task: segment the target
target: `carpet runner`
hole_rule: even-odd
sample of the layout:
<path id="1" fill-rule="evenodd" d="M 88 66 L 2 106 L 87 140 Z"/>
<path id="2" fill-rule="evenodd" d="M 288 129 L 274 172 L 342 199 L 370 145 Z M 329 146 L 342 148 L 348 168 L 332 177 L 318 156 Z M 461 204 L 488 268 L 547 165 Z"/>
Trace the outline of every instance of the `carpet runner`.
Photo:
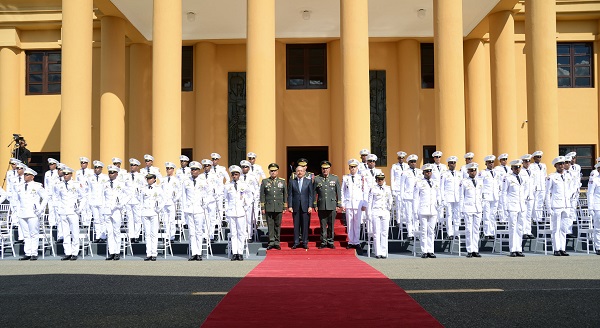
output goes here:
<path id="1" fill-rule="evenodd" d="M 280 245 L 284 251 L 292 246 L 294 241 L 293 234 L 293 222 L 292 213 L 286 212 L 282 217 L 280 241 Z M 320 235 L 321 231 L 319 218 L 317 213 L 312 213 L 310 217 L 309 232 L 309 249 L 314 249 L 320 245 Z M 336 248 L 345 247 L 347 244 L 347 235 L 346 228 L 342 223 L 342 214 L 338 212 L 334 224 L 334 244 Z"/>
<path id="2" fill-rule="evenodd" d="M 337 249 L 330 252 L 295 250 L 295 256 L 290 256 L 290 252 L 268 252 L 267 257 L 228 293 L 207 318 L 202 327 L 371 327 L 441 327 L 441 324 L 392 281 L 375 269 L 357 258 L 353 250 Z"/>

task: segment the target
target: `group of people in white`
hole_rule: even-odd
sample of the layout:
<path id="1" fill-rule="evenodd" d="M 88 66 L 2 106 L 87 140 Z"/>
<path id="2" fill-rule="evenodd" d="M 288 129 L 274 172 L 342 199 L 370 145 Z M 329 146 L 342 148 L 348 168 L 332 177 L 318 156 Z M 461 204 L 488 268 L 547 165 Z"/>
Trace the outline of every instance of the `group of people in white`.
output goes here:
<path id="1" fill-rule="evenodd" d="M 248 152 L 248 159 L 229 167 L 229 170 L 218 164 L 221 157 L 218 153 L 211 153 L 211 158 L 193 162 L 185 155 L 180 155 L 180 168 L 171 162 L 165 162 L 166 176 L 162 176 L 159 169 L 153 165 L 154 159 L 150 154 L 144 155 L 144 168 L 136 158 L 129 159 L 129 172 L 121 167 L 123 161 L 119 158 L 112 158 L 112 165 L 105 166 L 101 161 L 93 161 L 89 169 L 90 160 L 84 156 L 80 158 L 80 168 L 75 170 L 52 158 L 48 158 L 49 170 L 45 173 L 43 185 L 34 181 L 37 172 L 12 157 L 10 161 L 11 169 L 6 173 L 7 190 L 0 189 L 0 203 L 8 197 L 10 204 L 10 221 L 18 226 L 18 243 L 24 243 L 24 256 L 19 260 L 37 260 L 40 226 L 40 218 L 47 216 L 48 226 L 57 226 L 57 241 L 62 242 L 65 255 L 62 260 L 77 260 L 80 249 L 79 241 L 80 228 L 89 226 L 93 220 L 95 242 L 108 244 L 108 255 L 106 260 L 120 260 L 121 228 L 126 217 L 126 232 L 132 243 L 137 243 L 143 229 L 146 246 L 146 261 L 156 261 L 159 231 L 164 231 L 167 241 L 174 241 L 176 236 L 176 212 L 179 205 L 189 231 L 190 261 L 202 261 L 202 243 L 223 238 L 220 232 L 223 213 L 226 217 L 231 233 L 232 260 L 243 260 L 242 253 L 245 239 L 252 238 L 257 218 L 260 214 L 259 193 L 259 181 L 266 176 L 259 164 L 255 164 L 256 154 Z"/>

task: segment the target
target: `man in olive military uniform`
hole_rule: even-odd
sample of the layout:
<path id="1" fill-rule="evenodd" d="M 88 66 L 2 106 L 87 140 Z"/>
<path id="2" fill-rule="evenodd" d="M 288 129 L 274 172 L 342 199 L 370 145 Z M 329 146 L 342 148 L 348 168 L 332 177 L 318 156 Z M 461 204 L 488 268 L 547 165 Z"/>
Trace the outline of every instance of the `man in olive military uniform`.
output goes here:
<path id="1" fill-rule="evenodd" d="M 339 180 L 336 175 L 330 174 L 331 164 L 330 162 L 325 160 L 320 163 L 322 173 L 315 177 L 313 187 L 314 185 L 314 193 L 316 196 L 313 207 L 317 209 L 320 222 L 321 234 L 321 243 L 318 249 L 322 249 L 326 247 L 335 248 L 334 243 L 334 230 L 335 216 L 338 210 L 341 206 L 341 188 Z"/>
<path id="2" fill-rule="evenodd" d="M 275 163 L 271 163 L 268 167 L 269 171 L 269 178 L 263 179 L 260 188 L 260 203 L 262 210 L 262 214 L 266 216 L 267 220 L 269 241 L 267 249 L 269 250 L 274 248 L 280 250 L 280 229 L 283 213 L 287 207 L 286 201 L 287 199 L 287 194 L 286 183 L 284 179 L 278 177 L 279 165 Z"/>
<path id="3" fill-rule="evenodd" d="M 299 158 L 297 162 L 297 166 L 299 166 L 303 167 L 307 169 L 308 161 L 306 158 Z M 305 175 L 305 177 L 309 178 L 310 179 L 314 182 L 315 174 L 307 171 Z M 297 177 L 295 171 L 291 173 L 290 180 L 294 180 L 298 178 Z M 292 169 L 295 170 L 295 167 Z"/>

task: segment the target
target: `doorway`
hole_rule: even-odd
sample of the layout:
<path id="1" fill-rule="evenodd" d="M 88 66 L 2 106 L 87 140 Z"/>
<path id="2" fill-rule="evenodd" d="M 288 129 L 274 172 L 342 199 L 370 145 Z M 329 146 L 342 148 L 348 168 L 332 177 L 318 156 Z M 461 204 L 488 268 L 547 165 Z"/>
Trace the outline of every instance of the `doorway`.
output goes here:
<path id="1" fill-rule="evenodd" d="M 307 146 L 305 147 L 287 147 L 287 162 L 286 166 L 287 170 L 287 177 L 290 177 L 295 170 L 296 165 L 296 161 L 300 158 L 304 158 L 308 160 L 308 165 L 307 172 L 311 172 L 317 175 L 321 173 L 320 166 L 320 162 L 324 160 L 328 160 L 328 146 Z"/>

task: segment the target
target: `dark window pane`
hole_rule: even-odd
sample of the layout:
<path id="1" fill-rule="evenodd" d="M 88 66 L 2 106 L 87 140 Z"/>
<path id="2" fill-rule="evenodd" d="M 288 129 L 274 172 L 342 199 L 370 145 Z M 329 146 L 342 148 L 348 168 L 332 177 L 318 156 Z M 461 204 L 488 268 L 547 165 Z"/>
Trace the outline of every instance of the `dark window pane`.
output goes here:
<path id="1" fill-rule="evenodd" d="M 289 84 L 292 86 L 300 86 L 304 85 L 304 79 L 295 79 L 291 78 L 293 79 L 289 79 Z"/>
<path id="2" fill-rule="evenodd" d="M 570 57 L 568 56 L 558 56 L 557 60 L 559 65 L 570 65 Z"/>
<path id="3" fill-rule="evenodd" d="M 311 66 L 313 67 L 309 67 L 309 74 L 310 76 L 315 75 L 320 75 L 324 73 L 324 67 L 322 66 Z"/>
<path id="4" fill-rule="evenodd" d="M 588 66 L 578 66 L 580 67 L 575 67 L 575 76 L 590 76 L 590 67 Z"/>
<path id="5" fill-rule="evenodd" d="M 579 45 L 574 45 L 574 53 L 577 54 L 591 54 L 591 47 L 587 46 L 589 45 L 585 45 L 577 44 Z"/>
<path id="6" fill-rule="evenodd" d="M 589 78 L 575 78 L 575 86 L 580 87 L 591 87 L 591 79 Z"/>
<path id="7" fill-rule="evenodd" d="M 51 72 L 61 72 L 61 64 L 49 64 L 48 66 L 48 70 Z"/>
<path id="8" fill-rule="evenodd" d="M 589 65 L 591 61 L 590 60 L 590 56 L 575 56 L 575 65 Z"/>
<path id="9" fill-rule="evenodd" d="M 43 65 L 41 64 L 30 64 L 29 67 L 29 72 L 32 73 L 42 72 L 43 68 Z"/>
<path id="10" fill-rule="evenodd" d="M 182 49 L 182 68 L 181 72 L 182 80 L 182 91 L 193 91 L 193 85 L 194 65 L 193 50 L 193 46 L 183 46 Z"/>
<path id="11" fill-rule="evenodd" d="M 421 84 L 422 88 L 434 88 L 434 45 L 431 43 L 420 43 L 421 67 Z"/>
<path id="12" fill-rule="evenodd" d="M 41 83 L 43 80 L 43 75 L 41 74 L 30 74 L 29 77 L 29 82 L 37 82 Z"/>
<path id="13" fill-rule="evenodd" d="M 558 45 L 557 46 L 557 52 L 560 56 L 560 54 L 569 55 L 570 53 L 570 45 L 568 44 L 560 44 Z"/>
<path id="14" fill-rule="evenodd" d="M 304 73 L 304 68 L 303 66 L 299 66 L 291 65 L 293 66 L 289 66 L 288 70 L 288 74 L 291 75 L 303 75 Z"/>
<path id="15" fill-rule="evenodd" d="M 49 84 L 48 87 L 48 92 L 51 93 L 60 93 L 61 91 L 61 84 Z"/>
<path id="16" fill-rule="evenodd" d="M 571 87 L 571 79 L 569 78 L 564 78 L 560 77 L 562 78 L 558 78 L 558 86 L 561 87 Z"/>
<path id="17" fill-rule="evenodd" d="M 56 62 L 60 63 L 61 61 L 61 54 L 59 53 L 51 53 L 50 55 L 49 53 L 48 60 L 50 62 Z"/>
<path id="18" fill-rule="evenodd" d="M 48 77 L 48 82 L 61 82 L 61 74 L 49 74 Z"/>
<path id="19" fill-rule="evenodd" d="M 558 67 L 558 76 L 570 76 L 570 67 Z"/>
<path id="20" fill-rule="evenodd" d="M 588 157 L 589 158 L 579 158 L 579 154 L 578 152 L 578 156 L 577 163 L 581 166 L 593 166 L 592 163 L 592 159 Z"/>
<path id="21" fill-rule="evenodd" d="M 324 85 L 325 83 L 324 79 L 321 77 L 311 77 L 310 82 L 309 80 L 310 85 Z"/>
<path id="22" fill-rule="evenodd" d="M 590 147 L 577 147 L 576 150 L 578 163 L 581 165 L 580 161 L 582 156 L 587 157 L 592 156 Z"/>
<path id="23" fill-rule="evenodd" d="M 41 93 L 42 91 L 42 85 L 40 84 L 29 84 L 29 89 L 28 87 L 29 93 Z"/>
<path id="24" fill-rule="evenodd" d="M 326 64 L 326 44 L 307 44 L 303 45 L 287 45 L 286 50 L 286 66 L 287 88 L 302 89 L 306 88 L 315 89 L 327 88 L 326 82 L 327 78 L 326 75 L 327 71 Z"/>
<path id="25" fill-rule="evenodd" d="M 43 62 L 44 54 L 42 53 L 31 53 L 29 56 L 29 62 Z"/>

